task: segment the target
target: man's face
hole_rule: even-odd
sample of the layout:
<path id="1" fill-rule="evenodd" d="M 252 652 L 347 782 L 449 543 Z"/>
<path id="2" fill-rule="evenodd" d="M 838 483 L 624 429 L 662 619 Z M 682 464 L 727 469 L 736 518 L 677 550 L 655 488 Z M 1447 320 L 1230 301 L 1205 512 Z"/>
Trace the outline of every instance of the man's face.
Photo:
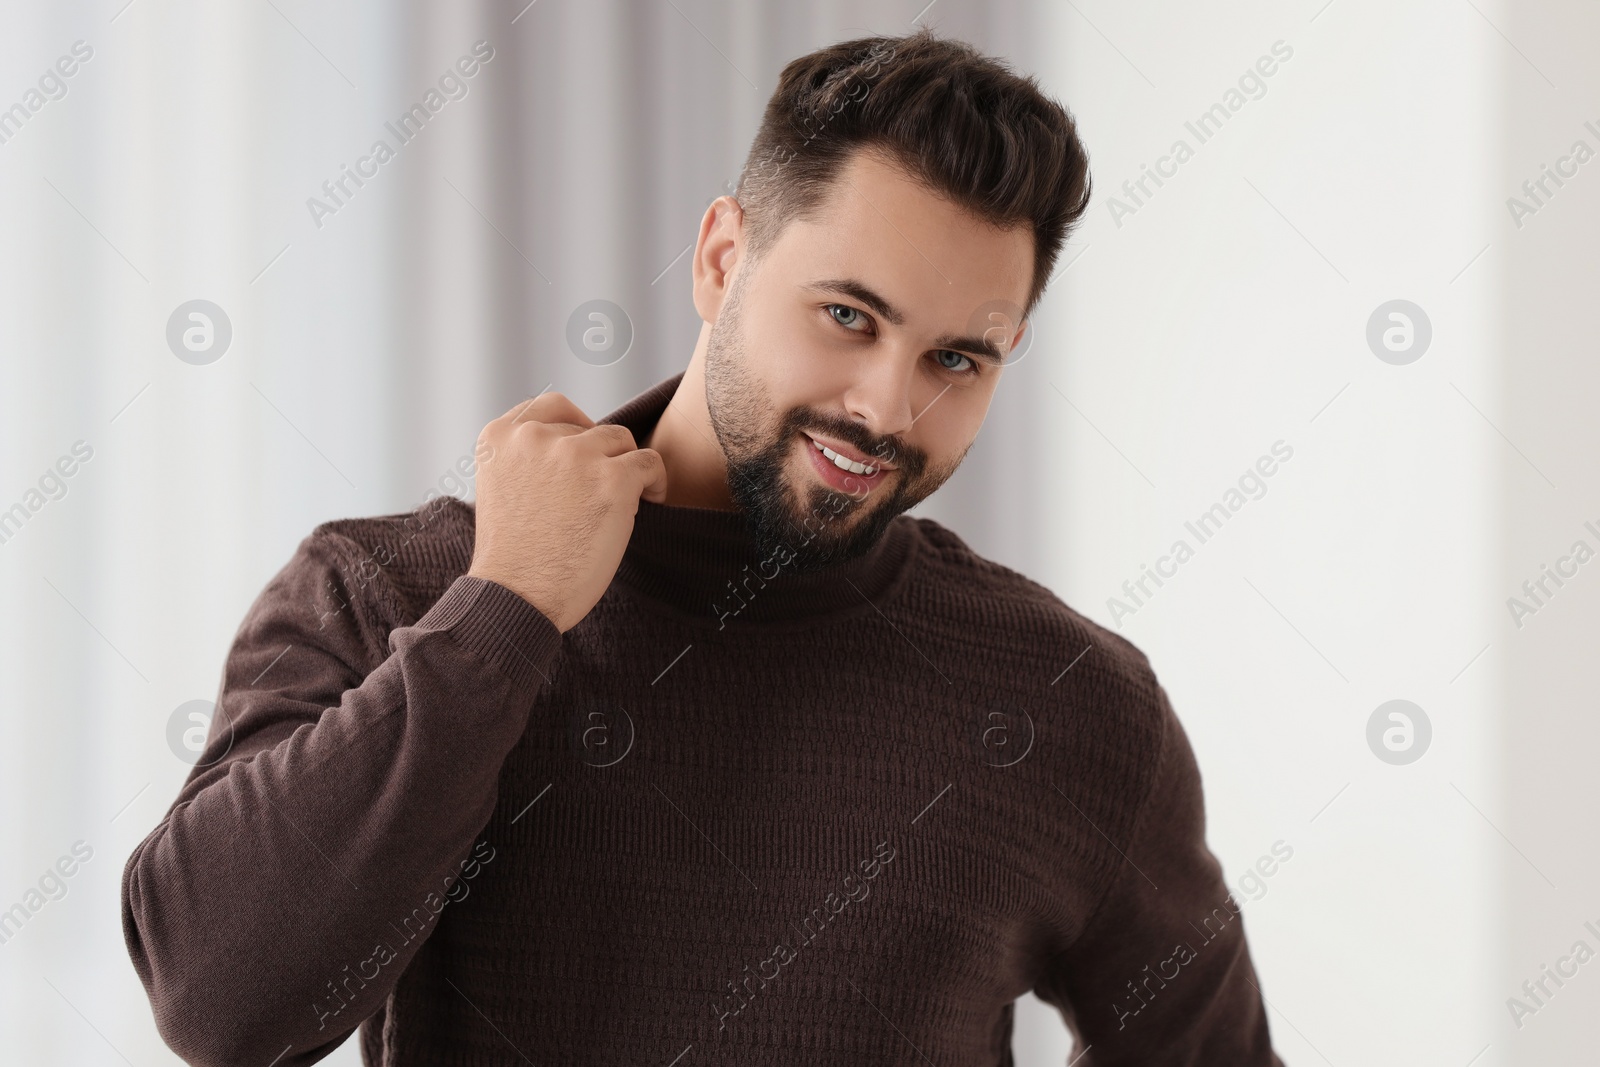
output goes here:
<path id="1" fill-rule="evenodd" d="M 811 220 L 789 222 L 756 263 L 742 258 L 731 270 L 730 290 L 709 333 L 705 366 L 708 410 L 728 463 L 729 489 L 766 556 L 786 545 L 797 571 L 856 557 L 872 547 L 892 519 L 926 498 L 952 475 L 976 438 L 1008 355 L 1023 331 L 1018 319 L 1032 279 L 1034 242 L 1027 226 L 998 230 L 918 184 L 906 171 L 875 152 L 856 152 Z M 869 469 L 845 469 L 818 449 L 819 445 Z"/>

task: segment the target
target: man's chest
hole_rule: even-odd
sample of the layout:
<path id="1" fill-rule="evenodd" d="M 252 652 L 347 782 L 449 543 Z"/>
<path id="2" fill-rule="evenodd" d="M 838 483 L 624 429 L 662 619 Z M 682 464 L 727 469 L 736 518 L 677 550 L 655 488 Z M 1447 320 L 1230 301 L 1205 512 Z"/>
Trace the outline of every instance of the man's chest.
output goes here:
<path id="1" fill-rule="evenodd" d="M 763 962 L 831 943 L 857 955 L 859 967 L 886 975 L 940 961 L 930 984 L 998 986 L 1021 983 L 1072 905 L 1079 884 L 1071 867 L 1075 833 L 1058 818 L 1065 804 L 1030 750 L 1038 725 L 1022 694 L 944 680 L 910 647 L 871 646 L 865 631 L 847 626 L 708 639 L 705 633 L 616 632 L 603 640 L 573 641 L 533 709 L 526 732 L 503 766 L 497 812 L 484 834 L 500 856 L 477 892 L 480 913 L 492 912 L 540 948 L 537 966 L 589 971 L 596 982 L 649 961 L 671 972 L 663 957 L 689 952 L 697 962 L 682 978 L 704 999 Z"/>
<path id="2" fill-rule="evenodd" d="M 441 1006 L 463 998 L 463 1027 L 481 1010 L 497 1020 L 538 1019 L 515 1039 L 574 1042 L 543 1046 L 552 1056 L 599 1056 L 603 1042 L 670 1060 L 686 1047 L 740 1049 L 732 1061 L 782 1062 L 773 1050 L 788 1049 L 806 1062 L 895 1062 L 880 1009 L 917 1044 L 961 1051 L 962 1062 L 997 1062 L 1014 998 L 1032 988 L 1040 967 L 1090 905 L 1095 879 L 1084 843 L 1092 828 L 1063 822 L 1067 806 L 1035 742 L 1052 715 L 1017 669 L 980 684 L 957 663 L 960 650 L 900 619 L 902 630 L 858 620 L 828 627 L 718 631 L 620 615 L 568 633 L 561 656 L 533 706 L 525 732 L 502 766 L 495 812 L 479 837 L 493 850 L 464 896 L 449 905 L 406 985 L 407 995 Z M 803 1049 L 795 1034 L 822 1034 L 838 1047 Z"/>

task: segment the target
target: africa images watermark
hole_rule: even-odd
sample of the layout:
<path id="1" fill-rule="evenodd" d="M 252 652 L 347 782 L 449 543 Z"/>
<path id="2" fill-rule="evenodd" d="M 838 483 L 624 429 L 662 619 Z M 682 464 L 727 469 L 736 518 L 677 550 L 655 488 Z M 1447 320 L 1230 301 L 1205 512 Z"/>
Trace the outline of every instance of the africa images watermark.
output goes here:
<path id="1" fill-rule="evenodd" d="M 1541 164 L 1539 176 L 1522 182 L 1521 191 L 1525 199 L 1514 196 L 1507 198 L 1506 205 L 1515 227 L 1520 230 L 1526 218 L 1537 214 L 1567 182 L 1578 175 L 1580 167 L 1594 157 L 1596 152 L 1584 139 L 1578 138 L 1573 143 L 1566 154 L 1557 158 L 1553 168 L 1548 164 Z M 1582 124 L 1590 134 L 1600 140 L 1600 127 L 1591 119 Z"/>
<path id="2" fill-rule="evenodd" d="M 437 488 L 430 488 L 422 503 L 403 518 L 401 525 L 406 532 L 404 538 L 393 545 L 381 542 L 374 546 L 365 557 L 356 563 L 353 571 L 342 569 L 342 574 L 349 583 L 349 592 L 358 592 L 376 578 L 384 567 L 398 559 L 400 553 L 446 506 L 441 502 L 447 498 L 464 499 L 473 482 L 478 467 L 493 458 L 495 449 L 491 443 L 481 440 L 476 443 L 473 454 L 460 456 L 454 466 L 438 479 Z M 329 617 L 336 617 L 350 605 L 341 595 L 339 585 L 331 579 L 323 583 L 331 595 L 334 606 L 318 613 L 318 630 L 325 628 Z"/>
<path id="3" fill-rule="evenodd" d="M 443 881 L 444 896 L 430 889 L 422 903 L 401 919 L 398 927 L 392 920 L 389 925 L 399 936 L 397 943 L 402 947 L 427 933 L 433 921 L 448 903 L 464 900 L 471 889 L 465 884 L 480 872 L 483 866 L 495 859 L 495 850 L 485 841 L 479 841 L 469 856 L 461 861 L 458 874 L 447 875 Z M 378 941 L 368 957 L 356 963 L 354 974 L 349 963 L 340 969 L 342 976 L 325 983 L 329 994 L 326 1002 L 314 1001 L 311 1006 L 318 1019 L 320 1031 L 356 999 L 356 993 L 378 977 L 383 967 L 397 958 L 398 952 L 386 941 Z M 489 854 L 481 855 L 486 848 Z"/>
<path id="4" fill-rule="evenodd" d="M 719 631 L 726 628 L 727 620 L 743 611 L 767 583 L 776 579 L 784 567 L 796 559 L 795 550 L 786 543 L 779 543 L 766 558 L 757 562 L 754 573 L 748 563 L 744 565 L 737 580 L 729 579 L 726 586 L 734 606 L 725 607 L 722 599 L 712 602 L 711 610 L 719 619 Z M 820 519 L 825 523 L 832 521 L 843 510 L 845 496 L 830 492 L 826 500 L 830 511 L 825 512 L 820 508 L 813 508 L 811 514 L 801 523 L 806 532 L 800 546 L 808 545 L 822 527 L 813 525 L 813 520 Z M 765 573 L 770 565 L 771 573 Z"/>
<path id="5" fill-rule="evenodd" d="M 729 1019 L 743 1012 L 768 985 L 780 977 L 783 969 L 799 958 L 799 950 L 811 943 L 852 903 L 863 903 L 871 893 L 870 884 L 897 855 L 896 850 L 885 840 L 874 846 L 874 857 L 859 862 L 860 874 L 847 875 L 843 880 L 843 896 L 837 891 L 829 891 L 822 904 L 808 912 L 798 928 L 791 923 L 790 927 L 799 935 L 791 949 L 786 938 L 777 942 L 769 957 L 762 960 L 755 971 L 746 963 L 742 979 L 727 981 L 728 994 L 719 996 L 710 1006 L 718 1021 L 718 1031 L 725 1030 Z"/>
<path id="6" fill-rule="evenodd" d="M 92 47 L 81 39 L 73 42 L 69 54 L 61 56 L 38 77 L 36 86 L 26 89 L 18 102 L 0 111 L 0 144 L 7 143 L 19 134 L 26 123 L 49 103 L 63 99 L 69 92 L 68 80 L 79 71 L 80 65 L 89 61 L 95 55 Z"/>
<path id="7" fill-rule="evenodd" d="M 895 54 L 895 48 L 876 43 L 864 58 L 862 67 L 852 72 L 832 98 L 825 114 L 814 111 L 797 119 L 806 136 L 803 144 L 809 144 L 848 105 L 866 100 L 871 90 L 871 81 L 879 72 L 882 63 Z M 777 578 L 783 567 L 794 562 L 795 551 L 786 544 L 780 544 L 764 559 L 757 563 L 754 574 L 748 564 L 744 566 L 739 577 L 725 583 L 734 606 L 724 608 L 722 599 L 712 602 L 711 611 L 719 618 L 719 631 L 725 628 L 728 619 L 739 614 L 767 583 Z M 824 502 L 827 509 L 815 508 L 802 523 L 804 534 L 801 546 L 809 544 L 820 528 L 812 526 L 814 521 L 831 522 L 843 511 L 846 499 L 859 499 L 867 494 L 864 486 L 859 498 L 853 492 L 843 495 L 830 492 Z M 796 152 L 775 148 L 748 166 L 740 185 L 758 184 L 761 179 L 775 174 L 796 157 Z M 892 461 L 892 457 L 875 456 L 886 461 Z"/>
<path id="8" fill-rule="evenodd" d="M 1563 979 L 1576 978 L 1580 967 L 1596 955 L 1595 949 L 1580 937 L 1571 947 L 1568 954 L 1556 958 L 1554 969 L 1541 962 L 1539 976 L 1523 982 L 1521 987 L 1522 997 L 1507 997 L 1506 1005 L 1515 1026 L 1519 1030 L 1525 1025 L 1524 1017 L 1538 1014 L 1566 983 Z M 1585 921 L 1583 925 L 1585 930 L 1600 941 L 1600 930 L 1593 921 Z M 1552 982 L 1556 990 L 1548 988 Z"/>
<path id="9" fill-rule="evenodd" d="M 1516 629 L 1523 629 L 1525 617 L 1537 614 L 1569 580 L 1577 576 L 1580 567 L 1595 556 L 1596 551 L 1584 538 L 1578 538 L 1571 546 L 1568 553 L 1557 558 L 1553 564 L 1541 564 L 1539 576 L 1522 582 L 1521 592 L 1525 600 L 1515 596 L 1507 597 L 1506 606 Z M 1584 522 L 1584 528 L 1600 542 L 1600 529 L 1593 520 Z"/>
<path id="10" fill-rule="evenodd" d="M 1184 526 L 1201 546 L 1211 540 L 1231 517 L 1242 509 L 1249 500 L 1260 500 L 1268 491 L 1267 479 L 1277 472 L 1279 463 L 1285 463 L 1295 454 L 1292 447 L 1280 438 L 1270 448 L 1271 455 L 1263 455 L 1237 479 L 1237 487 L 1229 487 L 1219 501 Z M 1162 580 L 1176 577 L 1179 567 L 1195 556 L 1197 548 L 1181 537 L 1175 540 L 1167 554 L 1157 558 L 1153 570 L 1149 564 L 1141 564 L 1142 572 L 1138 578 L 1122 582 L 1122 592 L 1127 600 L 1114 596 L 1107 598 L 1107 609 L 1114 624 L 1120 628 L 1122 617 L 1137 614 L 1166 583 Z M 1149 589 L 1149 582 L 1154 582 L 1155 590 Z"/>
<path id="11" fill-rule="evenodd" d="M 806 134 L 802 147 L 815 139 L 837 114 L 850 104 L 865 100 L 871 91 L 871 81 L 879 72 L 880 64 L 893 56 L 897 49 L 879 44 L 874 45 L 863 59 L 863 69 L 853 70 L 841 87 L 842 91 L 834 94 L 825 115 L 814 111 L 796 120 Z M 741 184 L 750 182 L 769 170 L 775 174 L 795 158 L 798 153 L 775 148 L 750 165 Z"/>
<path id="12" fill-rule="evenodd" d="M 1137 214 L 1164 184 L 1163 180 L 1176 177 L 1180 166 L 1196 156 L 1196 146 L 1205 144 L 1220 131 L 1225 123 L 1249 101 L 1264 98 L 1268 89 L 1267 79 L 1277 73 L 1280 63 L 1286 63 L 1293 55 L 1293 48 L 1281 39 L 1271 44 L 1270 55 L 1263 55 L 1237 79 L 1237 88 L 1231 86 L 1223 93 L 1220 101 L 1213 104 L 1193 120 L 1184 122 L 1185 129 L 1195 138 L 1195 147 L 1182 137 L 1173 142 L 1167 154 L 1156 158 L 1154 165 L 1141 164 L 1141 174 L 1136 178 L 1123 181 L 1121 189 L 1126 201 L 1114 195 L 1106 200 L 1112 220 L 1120 230 L 1125 217 Z"/>
<path id="13" fill-rule="evenodd" d="M 396 157 L 400 148 L 410 143 L 448 102 L 464 99 L 469 93 L 469 82 L 496 54 L 487 41 L 480 40 L 472 46 L 471 54 L 462 56 L 439 77 L 437 87 L 429 86 L 420 103 L 415 103 L 395 121 L 383 124 L 397 143 L 392 147 L 384 137 L 376 138 L 367 154 L 357 158 L 353 169 L 347 164 L 341 164 L 338 175 L 322 184 L 325 200 L 316 196 L 309 197 L 305 202 L 313 222 L 320 231 L 325 216 L 337 214 L 368 181 L 378 175 L 380 167 Z"/>
<path id="14" fill-rule="evenodd" d="M 1232 921 L 1242 914 L 1243 904 L 1230 889 L 1223 906 L 1214 907 L 1201 921 L 1200 926 L 1190 925 L 1199 936 L 1198 946 L 1188 941 L 1181 942 L 1173 947 L 1171 955 L 1154 965 L 1146 965 L 1140 973 L 1141 977 L 1126 982 L 1129 992 L 1126 1004 L 1112 1003 L 1121 1029 L 1125 1028 L 1129 1019 L 1139 1013 L 1182 973 L 1182 968 L 1199 957 L 1201 951 L 1220 936 Z M 1271 855 L 1263 855 L 1239 879 L 1239 888 L 1250 902 L 1262 899 L 1268 892 L 1267 880 L 1292 858 L 1294 849 L 1281 839 L 1271 844 Z"/>
<path id="15" fill-rule="evenodd" d="M 30 886 L 23 894 L 21 900 L 0 914 L 0 945 L 4 945 L 17 936 L 25 924 L 49 903 L 63 899 L 69 892 L 68 880 L 94 855 L 93 847 L 81 839 L 72 843 L 69 854 L 63 854 L 37 878 L 37 888 Z"/>
<path id="16" fill-rule="evenodd" d="M 93 447 L 81 438 L 72 444 L 69 455 L 63 454 L 38 478 L 37 487 L 30 487 L 24 492 L 20 501 L 0 511 L 0 544 L 9 543 L 29 520 L 48 503 L 64 498 L 69 490 L 68 480 L 94 456 Z"/>
<path id="17" fill-rule="evenodd" d="M 719 631 L 726 628 L 727 620 L 743 611 L 767 583 L 776 579 L 784 568 L 796 559 L 796 551 L 784 541 L 773 548 L 769 556 L 757 562 L 754 574 L 749 564 L 743 565 L 736 586 L 734 578 L 727 581 L 726 586 L 736 607 L 724 607 L 724 601 L 720 599 L 712 603 L 711 610 L 719 619 Z M 869 490 L 862 486 L 860 496 L 852 492 L 841 493 L 829 490 L 825 499 L 826 511 L 820 506 L 812 508 L 811 513 L 799 524 L 805 535 L 798 543 L 802 548 L 809 544 L 826 524 L 831 522 L 843 511 L 846 500 L 864 498 Z M 751 587 L 752 580 L 756 583 L 755 588 Z M 765 573 L 770 565 L 771 573 Z M 819 519 L 821 525 L 814 525 Z"/>

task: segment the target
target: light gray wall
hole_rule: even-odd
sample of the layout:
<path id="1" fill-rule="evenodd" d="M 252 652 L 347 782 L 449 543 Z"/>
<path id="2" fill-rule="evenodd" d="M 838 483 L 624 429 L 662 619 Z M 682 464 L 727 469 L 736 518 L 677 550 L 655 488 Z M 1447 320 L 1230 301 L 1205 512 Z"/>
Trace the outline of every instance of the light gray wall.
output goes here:
<path id="1" fill-rule="evenodd" d="M 1232 882 L 1281 838 L 1296 850 L 1245 916 L 1278 1047 L 1288 1063 L 1571 1063 L 1592 1043 L 1600 983 L 1584 969 L 1518 1029 L 1505 1002 L 1600 920 L 1589 839 L 1593 606 L 1588 565 L 1518 629 L 1505 601 L 1600 519 L 1590 466 L 1594 378 L 1584 300 L 1594 289 L 1599 162 L 1591 162 L 1519 229 L 1504 200 L 1579 137 L 1594 147 L 1593 8 L 1576 4 L 1305 2 L 887 2 L 762 5 L 709 0 L 352 5 L 111 0 L 79 5 L 6 4 L 0 44 L 0 107 L 10 105 L 80 38 L 95 54 L 0 152 L 0 507 L 9 506 L 79 439 L 94 455 L 0 552 L 0 908 L 81 838 L 95 855 L 0 953 L 0 1033 L 26 1063 L 169 1062 L 121 944 L 117 886 L 124 858 L 169 803 L 187 769 L 166 740 L 174 709 L 215 695 L 222 657 L 245 608 L 315 522 L 408 509 L 441 483 L 487 419 L 548 385 L 597 415 L 686 364 L 697 329 L 683 253 L 706 203 L 732 181 L 783 62 L 846 35 L 903 31 L 917 15 L 1031 72 L 1081 118 L 1098 194 L 964 468 L 921 509 L 1145 649 L 1189 730 L 1206 779 L 1210 841 Z M 469 87 L 319 228 L 305 205 L 479 39 L 496 51 Z M 1115 619 L 1112 600 L 1280 437 L 1295 456 L 1135 614 Z M 1136 213 L 1114 219 L 1110 201 L 1280 38 L 1295 54 Z M 603 368 L 575 359 L 563 337 L 568 314 L 592 298 L 623 306 L 636 333 L 626 358 Z M 1380 703 L 1399 697 L 1424 707 L 1435 733 L 1424 759 L 1392 767 L 1368 749 L 1365 724 Z M 1395 297 L 1415 301 L 1432 320 L 1431 349 L 1406 367 L 1380 362 L 1363 336 L 1373 309 Z M 220 304 L 233 324 L 230 350 L 205 367 L 178 361 L 163 336 L 174 308 L 197 297 Z M 1070 1054 L 1055 1013 L 1028 998 L 1019 1010 L 1018 1064 L 1065 1063 Z"/>
<path id="2" fill-rule="evenodd" d="M 1493 175 L 1501 201 L 1513 196 L 1538 210 L 1532 216 L 1502 208 L 1492 249 L 1503 308 L 1504 338 L 1497 390 L 1501 399 L 1493 474 L 1504 488 L 1494 586 L 1501 603 L 1513 596 L 1533 605 L 1520 589 L 1584 541 L 1591 553 L 1600 551 L 1600 431 L 1593 408 L 1600 389 L 1592 311 L 1600 269 L 1600 157 L 1593 156 L 1559 187 L 1547 180 L 1538 206 L 1520 188 L 1584 141 L 1591 153 L 1600 153 L 1600 85 L 1586 45 L 1600 38 L 1600 17 L 1591 5 L 1567 2 L 1508 8 L 1500 27 L 1517 48 L 1503 47 L 1495 56 L 1506 91 L 1500 103 L 1506 146 Z M 1594 846 L 1597 797 L 1593 755 L 1600 741 L 1594 713 L 1600 610 L 1600 570 L 1591 559 L 1561 585 L 1546 580 L 1544 603 L 1518 627 L 1503 607 L 1490 638 L 1506 663 L 1499 693 L 1503 840 L 1497 841 L 1496 885 L 1504 900 L 1504 991 L 1538 1009 L 1515 1034 L 1507 1062 L 1528 1066 L 1592 1058 L 1600 1009 L 1600 975 L 1591 961 L 1561 986 L 1547 979 L 1543 1006 L 1529 1000 L 1519 986 L 1570 953 L 1578 940 L 1600 952 L 1600 909 L 1600 867 Z M 1510 1013 L 1502 1006 L 1501 1026 L 1510 1029 Z"/>

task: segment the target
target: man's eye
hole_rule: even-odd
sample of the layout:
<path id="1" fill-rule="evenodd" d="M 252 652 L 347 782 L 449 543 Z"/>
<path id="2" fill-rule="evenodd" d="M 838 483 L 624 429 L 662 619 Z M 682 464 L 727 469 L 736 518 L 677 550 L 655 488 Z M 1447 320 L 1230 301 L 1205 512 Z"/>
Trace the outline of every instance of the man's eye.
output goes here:
<path id="1" fill-rule="evenodd" d="M 945 369 L 959 371 L 964 374 L 970 373 L 977 370 L 977 364 L 971 357 L 949 350 L 939 350 L 935 352 L 935 357 Z M 965 360 L 969 367 L 964 369 L 959 363 L 951 363 L 947 361 L 947 357 L 956 360 Z"/>
<path id="2" fill-rule="evenodd" d="M 848 329 L 857 330 L 857 324 L 866 322 L 864 315 L 857 309 L 846 305 L 830 304 L 827 309 L 836 322 Z"/>

